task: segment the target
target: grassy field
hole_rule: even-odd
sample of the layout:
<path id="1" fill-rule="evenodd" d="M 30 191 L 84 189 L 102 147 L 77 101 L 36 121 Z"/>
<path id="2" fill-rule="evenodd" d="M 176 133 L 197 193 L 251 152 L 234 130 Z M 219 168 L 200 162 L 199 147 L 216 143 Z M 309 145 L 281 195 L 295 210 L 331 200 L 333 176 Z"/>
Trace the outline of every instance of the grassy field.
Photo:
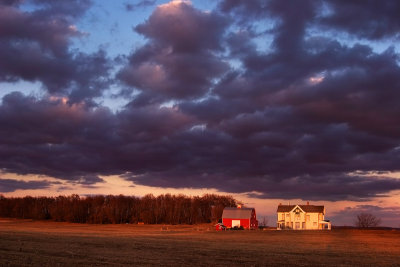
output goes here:
<path id="1" fill-rule="evenodd" d="M 289 265 L 302 266 L 400 266 L 400 231 L 369 230 L 295 231 L 235 231 L 217 232 L 209 225 L 187 226 L 137 225 L 93 225 L 20 220 L 0 219 L 0 266 L 96 266 L 147 265 L 180 266 L 184 265 L 225 266 L 285 266 Z"/>

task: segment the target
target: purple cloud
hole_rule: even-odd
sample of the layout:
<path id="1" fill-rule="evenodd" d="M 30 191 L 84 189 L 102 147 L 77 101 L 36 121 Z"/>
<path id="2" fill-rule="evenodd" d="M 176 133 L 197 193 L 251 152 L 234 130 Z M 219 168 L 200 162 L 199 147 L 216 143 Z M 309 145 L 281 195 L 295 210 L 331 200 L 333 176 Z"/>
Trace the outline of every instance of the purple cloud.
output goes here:
<path id="1" fill-rule="evenodd" d="M 331 30 L 331 28 L 345 31 L 358 37 L 376 40 L 386 38 L 399 37 L 400 27 L 400 20 L 398 15 L 400 11 L 400 3 L 397 1 L 384 1 L 384 2 L 376 0 L 364 1 L 344 1 L 342 0 L 336 1 L 326 0 L 327 5 L 330 10 L 329 14 L 321 19 L 322 24 L 327 26 L 325 27 Z"/>
<path id="2" fill-rule="evenodd" d="M 0 192 L 6 193 L 10 192 L 14 192 L 16 190 L 21 189 L 25 190 L 26 189 L 44 189 L 49 187 L 52 183 L 47 181 L 28 181 L 9 179 L 0 179 Z"/>
<path id="3" fill-rule="evenodd" d="M 0 108 L 0 169 L 21 174 L 44 174 L 91 186 L 100 180 L 99 175 L 117 175 L 140 184 L 170 187 L 216 188 L 223 191 L 240 193 L 258 191 L 257 196 L 263 198 L 300 198 L 316 200 L 368 200 L 378 196 L 388 196 L 392 190 L 400 190 L 400 180 L 386 177 L 387 172 L 399 172 L 400 148 L 400 110 L 397 101 L 400 97 L 400 76 L 399 55 L 394 47 L 378 53 L 372 43 L 350 44 L 339 37 L 317 31 L 322 27 L 372 39 L 380 38 L 340 26 L 326 18 L 340 15 L 334 13 L 347 6 L 347 2 L 307 1 L 288 3 L 272 1 L 221 1 L 216 10 L 204 12 L 185 1 L 176 1 L 158 6 L 145 22 L 135 26 L 134 30 L 146 38 L 143 44 L 121 56 L 118 62 L 108 60 L 106 51 L 90 54 L 70 51 L 70 40 L 82 34 L 69 26 L 81 13 L 73 14 L 61 4 L 41 3 L 39 11 L 23 12 L 15 5 L 2 5 L 0 10 L 8 14 L 0 19 L 11 27 L 1 32 L 0 74 L 1 80 L 41 80 L 49 95 L 37 97 L 14 93 L 4 96 Z M 99 97 L 109 85 L 123 87 L 125 93 L 130 90 L 135 92 L 126 106 L 115 113 L 100 105 L 93 105 L 93 97 Z M 52 26 L 50 18 L 39 16 L 37 12 L 49 12 L 54 9 L 56 24 Z M 32 30 L 20 27 L 25 21 L 32 21 Z M 396 19 L 392 17 L 385 22 L 396 28 Z M 389 29 L 382 36 L 396 36 Z M 372 172 L 382 172 L 381 177 L 373 176 Z M 327 4 L 333 13 L 325 14 Z M 37 68 L 31 68 L 28 62 L 34 62 Z M 110 73 L 110 69 L 117 73 L 114 78 Z M 40 31 L 48 25 L 48 32 Z M 18 54 L 27 57 L 12 57 Z"/>
<path id="4" fill-rule="evenodd" d="M 90 5 L 89 1 L 71 1 L 67 4 L 63 1 L 32 1 L 38 8 L 30 12 L 21 10 L 19 6 L 9 5 L 0 5 L 0 81 L 14 82 L 19 80 L 32 81 L 40 81 L 50 94 L 58 94 L 69 95 L 72 101 L 79 101 L 83 99 L 89 99 L 93 97 L 100 96 L 102 91 L 108 86 L 107 80 L 110 67 L 106 54 L 102 51 L 92 54 L 87 54 L 71 51 L 71 39 L 83 37 L 84 33 L 79 31 L 75 25 L 76 21 Z"/>
<path id="5" fill-rule="evenodd" d="M 228 21 L 218 14 L 199 11 L 186 2 L 174 2 L 158 6 L 146 22 L 135 27 L 136 31 L 149 39 L 147 44 L 133 52 L 129 59 L 129 64 L 119 72 L 119 78 L 127 84 L 141 91 L 141 95 L 136 100 L 137 104 L 160 102 L 172 99 L 192 99 L 206 94 L 212 85 L 212 80 L 222 74 L 228 69 L 228 64 L 214 54 L 222 50 L 221 39 Z"/>

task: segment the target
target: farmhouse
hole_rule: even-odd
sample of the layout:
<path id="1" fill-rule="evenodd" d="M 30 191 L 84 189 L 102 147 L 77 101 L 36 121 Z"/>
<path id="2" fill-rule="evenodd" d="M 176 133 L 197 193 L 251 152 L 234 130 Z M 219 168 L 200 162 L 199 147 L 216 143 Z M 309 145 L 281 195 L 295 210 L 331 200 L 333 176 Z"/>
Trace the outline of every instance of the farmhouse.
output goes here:
<path id="1" fill-rule="evenodd" d="M 242 227 L 245 229 L 257 229 L 258 227 L 258 222 L 256 218 L 256 213 L 254 208 L 247 208 L 239 206 L 237 207 L 227 207 L 223 210 L 222 219 L 222 223 L 228 228 L 238 227 Z"/>
<path id="2" fill-rule="evenodd" d="M 324 220 L 325 210 L 324 206 L 320 206 L 310 205 L 307 201 L 307 205 L 283 205 L 279 204 L 277 211 L 277 229 L 280 230 L 284 229 L 299 230 L 324 230 L 322 229 L 331 230 L 331 224 L 329 220 Z"/>

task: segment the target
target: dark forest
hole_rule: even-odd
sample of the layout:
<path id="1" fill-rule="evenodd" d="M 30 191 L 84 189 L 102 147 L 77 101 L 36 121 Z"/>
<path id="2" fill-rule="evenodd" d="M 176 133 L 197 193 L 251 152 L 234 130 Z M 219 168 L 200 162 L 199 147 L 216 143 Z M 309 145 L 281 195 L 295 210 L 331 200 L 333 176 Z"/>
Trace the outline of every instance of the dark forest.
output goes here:
<path id="1" fill-rule="evenodd" d="M 105 196 L 101 195 L 79 197 L 81 196 L 75 194 L 70 196 L 46 197 L 30 197 L 32 196 L 6 198 L 0 194 L 0 217 L 42 220 L 50 220 L 64 222 L 101 224 L 141 223 L 150 224 L 194 224 L 216 222 L 221 218 L 224 207 L 236 206 L 237 202 L 233 197 L 208 194 L 193 197 L 182 195 L 172 195 L 170 194 L 160 195 L 156 197 L 151 194 L 141 197 L 118 195 L 109 195 Z"/>

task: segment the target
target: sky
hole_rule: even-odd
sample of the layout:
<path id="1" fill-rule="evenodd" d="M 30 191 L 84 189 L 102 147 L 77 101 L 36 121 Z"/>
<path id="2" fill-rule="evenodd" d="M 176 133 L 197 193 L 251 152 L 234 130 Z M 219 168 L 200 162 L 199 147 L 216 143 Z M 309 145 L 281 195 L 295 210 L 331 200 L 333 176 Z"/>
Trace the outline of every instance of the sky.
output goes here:
<path id="1" fill-rule="evenodd" d="M 75 0 L 0 0 L 0 193 L 6 196 L 51 196 L 74 194 L 119 194 L 143 196 L 150 193 L 155 195 L 168 193 L 194 195 L 209 193 L 230 194 L 247 205 L 256 207 L 259 220 L 266 216 L 270 225 L 275 225 L 277 204 L 311 204 L 326 205 L 326 219 L 331 219 L 333 225 L 353 225 L 357 213 L 368 212 L 382 218 L 382 225 L 400 227 L 400 3 L 396 0 L 379 1 L 311 0 L 215 0 L 172 1 L 148 0 L 137 1 Z"/>

